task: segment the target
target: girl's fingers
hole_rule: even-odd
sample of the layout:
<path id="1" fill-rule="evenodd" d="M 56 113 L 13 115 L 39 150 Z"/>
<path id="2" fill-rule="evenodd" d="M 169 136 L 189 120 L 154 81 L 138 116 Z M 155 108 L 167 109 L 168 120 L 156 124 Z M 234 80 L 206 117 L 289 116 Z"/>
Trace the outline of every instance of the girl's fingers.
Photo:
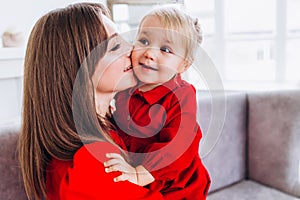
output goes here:
<path id="1" fill-rule="evenodd" d="M 105 172 L 109 173 L 110 172 L 114 172 L 118 171 L 123 173 L 127 173 L 127 171 L 124 167 L 124 166 L 120 164 L 115 164 L 117 165 L 113 165 L 105 168 Z"/>
<path id="2" fill-rule="evenodd" d="M 123 160 L 125 159 L 119 154 L 115 153 L 107 153 L 106 156 L 108 158 L 117 158 Z"/>
<path id="3" fill-rule="evenodd" d="M 124 181 L 128 180 L 128 176 L 125 174 L 123 174 L 119 176 L 114 178 L 114 180 L 113 178 L 114 182 Z"/>
<path id="4" fill-rule="evenodd" d="M 105 167 L 108 167 L 114 165 L 123 163 L 122 162 L 122 160 L 118 159 L 111 159 L 107 161 L 106 161 L 103 163 Z"/>
<path id="5" fill-rule="evenodd" d="M 110 173 L 111 172 L 120 171 L 120 169 L 119 171 L 117 165 L 114 165 L 106 168 L 105 167 L 105 172 Z"/>

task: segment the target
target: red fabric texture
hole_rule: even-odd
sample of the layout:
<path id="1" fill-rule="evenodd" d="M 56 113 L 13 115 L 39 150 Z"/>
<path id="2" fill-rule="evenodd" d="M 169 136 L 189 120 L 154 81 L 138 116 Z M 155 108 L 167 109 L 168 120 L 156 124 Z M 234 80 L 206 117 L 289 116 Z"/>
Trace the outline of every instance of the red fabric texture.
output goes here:
<path id="1" fill-rule="evenodd" d="M 107 160 L 105 156 L 106 153 L 120 153 L 119 149 L 107 142 L 96 142 L 85 145 L 78 150 L 75 154 L 72 161 L 61 161 L 53 158 L 47 168 L 46 176 L 47 200 L 83 200 L 116 199 L 121 199 L 136 200 L 141 199 L 150 200 L 163 199 L 160 193 L 151 191 L 147 189 L 131 183 L 127 181 L 121 182 L 113 182 L 113 178 L 121 174 L 117 172 L 107 173 L 105 172 L 103 162 Z"/>
<path id="2" fill-rule="evenodd" d="M 147 92 L 142 92 L 135 88 L 130 89 L 120 93 L 116 97 L 116 110 L 114 113 L 114 119 L 119 129 L 119 134 L 123 139 L 132 159 L 132 164 L 136 166 L 140 164 L 144 166 L 154 177 L 155 181 L 146 187 L 154 191 L 159 191 L 163 194 L 165 199 L 194 199 L 201 200 L 206 198 L 210 184 L 210 178 L 208 173 L 202 163 L 198 153 L 199 143 L 202 136 L 202 132 L 196 120 L 196 92 L 194 87 L 177 76 L 177 77 Z"/>

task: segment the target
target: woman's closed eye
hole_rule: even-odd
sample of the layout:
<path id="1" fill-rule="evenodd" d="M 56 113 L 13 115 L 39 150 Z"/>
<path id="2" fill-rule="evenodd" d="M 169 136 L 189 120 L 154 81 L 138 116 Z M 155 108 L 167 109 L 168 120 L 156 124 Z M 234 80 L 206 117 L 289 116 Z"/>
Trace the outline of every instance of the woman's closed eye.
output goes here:
<path id="1" fill-rule="evenodd" d="M 121 45 L 118 43 L 119 44 L 115 44 L 110 50 L 111 51 L 115 51 L 119 49 Z"/>

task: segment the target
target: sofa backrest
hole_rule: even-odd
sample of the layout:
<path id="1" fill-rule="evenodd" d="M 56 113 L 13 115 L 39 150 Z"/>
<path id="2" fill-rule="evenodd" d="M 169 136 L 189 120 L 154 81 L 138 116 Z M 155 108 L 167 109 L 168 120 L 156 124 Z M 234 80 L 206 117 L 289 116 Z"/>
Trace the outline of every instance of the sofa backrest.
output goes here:
<path id="1" fill-rule="evenodd" d="M 225 92 L 225 120 L 224 122 L 221 116 L 217 121 L 212 123 L 212 119 L 213 115 L 221 115 L 223 114 L 218 112 L 224 109 L 219 107 L 222 103 L 224 96 L 221 95 L 214 97 L 208 93 L 203 91 L 197 91 L 198 95 L 197 102 L 198 100 L 198 119 L 203 133 L 203 137 L 200 146 L 200 152 L 201 150 L 201 146 L 208 136 L 207 134 L 219 134 L 212 132 L 208 132 L 209 129 L 222 123 L 223 127 L 216 144 L 206 156 L 202 157 L 202 161 L 207 168 L 211 177 L 212 181 L 210 192 L 217 190 L 242 180 L 246 178 L 246 129 L 247 111 L 246 94 L 238 92 Z M 213 106 L 211 98 L 216 98 L 217 103 Z"/>
<path id="2" fill-rule="evenodd" d="M 246 97 L 246 93 L 226 93 L 226 115 L 224 125 L 221 133 L 216 144 L 208 154 L 202 159 L 210 174 L 212 181 L 210 192 L 217 190 L 247 178 L 247 175 L 251 179 L 294 195 L 300 197 L 300 91 L 294 91 L 284 92 L 261 93 L 249 93 Z M 17 157 L 17 145 L 20 127 L 19 125 L 14 125 L 10 126 L 0 126 L 0 199 L 11 200 L 21 200 L 26 198 Z M 210 96 L 207 92 L 197 91 L 198 95 L 198 119 L 203 133 L 203 137 L 202 141 L 205 141 L 210 126 L 214 126 L 211 121 L 213 111 Z M 246 158 L 248 153 L 248 162 Z"/>
<path id="3" fill-rule="evenodd" d="M 20 168 L 18 162 L 17 149 L 18 139 L 20 127 L 19 125 L 15 124 L 11 125 L 0 126 L 0 183 L 0 200 L 20 200 L 27 199 L 25 193 L 21 177 Z"/>
<path id="4" fill-rule="evenodd" d="M 279 91 L 277 92 L 249 93 L 248 97 L 249 101 L 249 115 L 248 138 L 249 149 L 248 153 L 249 161 L 249 178 L 264 184 L 281 190 L 296 196 L 300 198 L 300 91 Z"/>

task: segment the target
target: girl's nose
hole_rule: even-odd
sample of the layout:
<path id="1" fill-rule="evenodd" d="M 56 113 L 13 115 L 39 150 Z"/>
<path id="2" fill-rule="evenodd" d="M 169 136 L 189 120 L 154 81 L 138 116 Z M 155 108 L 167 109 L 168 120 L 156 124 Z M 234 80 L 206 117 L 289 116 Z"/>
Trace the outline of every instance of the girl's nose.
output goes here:
<path id="1" fill-rule="evenodd" d="M 156 54 L 156 50 L 153 48 L 150 47 L 148 48 L 147 49 L 144 54 L 144 55 L 147 59 L 154 60 L 155 60 Z"/>

